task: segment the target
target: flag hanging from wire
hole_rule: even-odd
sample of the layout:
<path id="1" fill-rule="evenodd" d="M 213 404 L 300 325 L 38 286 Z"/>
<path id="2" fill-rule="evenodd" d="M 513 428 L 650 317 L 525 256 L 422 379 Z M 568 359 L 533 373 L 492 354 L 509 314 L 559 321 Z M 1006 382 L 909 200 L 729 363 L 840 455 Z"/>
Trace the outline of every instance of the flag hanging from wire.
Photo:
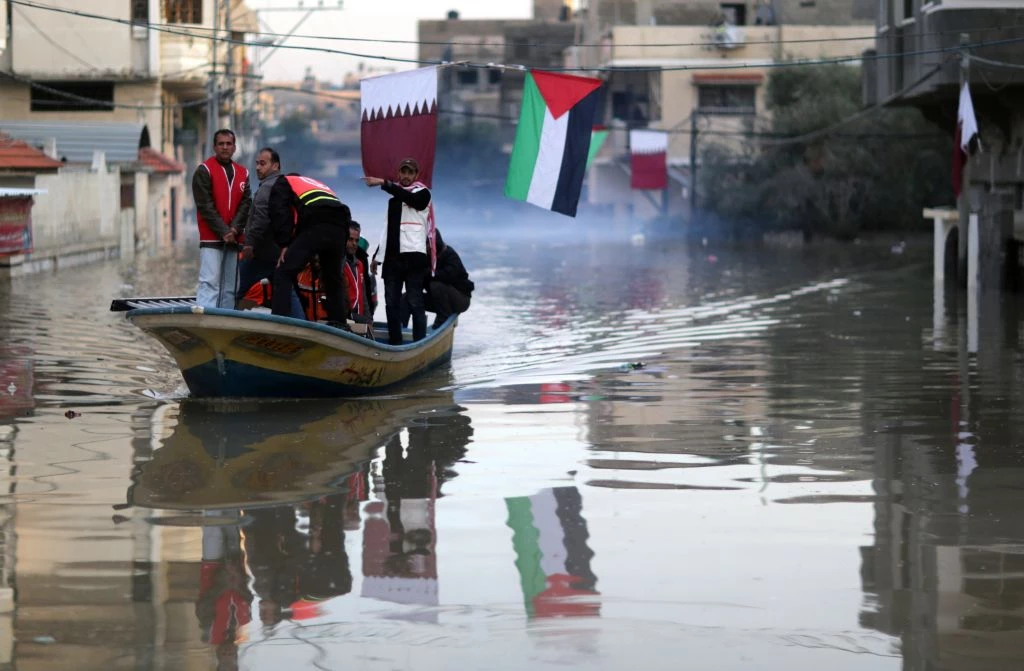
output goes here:
<path id="1" fill-rule="evenodd" d="M 582 188 L 591 142 L 592 129 L 602 80 L 542 71 L 529 71 L 526 76 L 523 101 L 504 192 L 507 198 L 529 202 L 539 207 L 575 217 Z"/>
<path id="2" fill-rule="evenodd" d="M 952 178 L 954 190 L 957 197 L 961 194 L 964 167 L 969 157 L 976 151 L 980 149 L 980 142 L 978 134 L 978 127 L 968 84 L 965 82 L 961 89 L 959 100 L 957 123 L 954 141 L 953 166 L 953 173 Z"/>
<path id="3" fill-rule="evenodd" d="M 418 180 L 427 186 L 431 186 L 435 158 L 437 129 L 437 68 L 432 66 L 413 70 L 363 79 L 360 84 L 361 98 L 361 149 L 364 174 L 396 180 L 399 161 L 405 158 L 415 158 L 419 167 Z"/>
<path id="4" fill-rule="evenodd" d="M 667 162 L 668 134 L 663 131 L 639 129 L 630 130 L 631 166 L 631 187 L 635 190 L 661 190 L 667 188 Z"/>

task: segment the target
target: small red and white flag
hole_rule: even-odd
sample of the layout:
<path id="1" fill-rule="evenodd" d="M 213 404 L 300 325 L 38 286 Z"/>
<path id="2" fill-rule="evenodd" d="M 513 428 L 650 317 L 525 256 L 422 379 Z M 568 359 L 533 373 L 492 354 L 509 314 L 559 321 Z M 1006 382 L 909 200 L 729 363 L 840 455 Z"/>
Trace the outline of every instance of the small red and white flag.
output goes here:
<path id="1" fill-rule="evenodd" d="M 954 142 L 953 165 L 953 174 L 952 178 L 955 194 L 959 197 L 962 190 L 963 169 L 970 155 L 980 148 L 980 140 L 978 136 L 978 128 L 968 84 L 964 83 L 960 91 L 957 125 Z"/>
<path id="2" fill-rule="evenodd" d="M 662 131 L 648 130 L 631 130 L 629 135 L 631 152 L 631 188 L 637 190 L 659 190 L 667 188 L 667 162 L 668 134 Z"/>

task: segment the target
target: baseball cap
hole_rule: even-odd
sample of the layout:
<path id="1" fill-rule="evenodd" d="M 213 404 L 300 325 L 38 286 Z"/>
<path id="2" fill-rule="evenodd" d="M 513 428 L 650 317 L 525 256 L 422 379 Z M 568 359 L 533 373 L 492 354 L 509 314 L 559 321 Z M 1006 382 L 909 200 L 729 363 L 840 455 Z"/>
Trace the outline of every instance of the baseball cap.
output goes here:
<path id="1" fill-rule="evenodd" d="M 418 162 L 414 159 L 410 157 L 402 159 L 399 165 L 399 170 L 404 167 L 412 167 L 417 173 L 419 170 Z"/>

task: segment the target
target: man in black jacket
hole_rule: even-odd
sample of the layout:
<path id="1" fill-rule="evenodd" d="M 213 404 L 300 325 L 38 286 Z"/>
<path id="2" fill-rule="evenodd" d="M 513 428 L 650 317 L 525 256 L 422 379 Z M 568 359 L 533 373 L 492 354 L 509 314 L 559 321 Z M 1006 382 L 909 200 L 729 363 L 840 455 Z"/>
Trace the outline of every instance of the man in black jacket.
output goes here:
<path id="1" fill-rule="evenodd" d="M 370 272 L 375 275 L 378 262 L 378 256 L 382 257 L 386 312 L 390 345 L 401 345 L 403 341 L 401 322 L 403 285 L 409 297 L 414 341 L 422 340 L 426 334 L 426 318 L 423 297 L 424 282 L 431 269 L 429 253 L 432 219 L 431 193 L 425 185 L 417 181 L 419 172 L 418 163 L 410 157 L 402 160 L 398 168 L 399 182 L 368 175 L 363 178 L 368 187 L 378 186 L 392 196 L 388 202 L 387 221 L 380 243 L 371 257 Z"/>
<path id="2" fill-rule="evenodd" d="M 458 254 L 452 247 L 445 244 L 439 230 L 435 230 L 435 241 L 437 257 L 436 269 L 433 277 L 428 279 L 428 286 L 426 300 L 426 309 L 435 313 L 436 317 L 432 326 L 437 329 L 450 315 L 464 312 L 469 309 L 472 293 L 475 288 Z"/>
<path id="3" fill-rule="evenodd" d="M 253 202 L 251 217 L 245 227 L 245 245 L 242 250 L 238 295 L 242 298 L 253 284 L 272 277 L 281 251 L 279 240 L 286 244 L 291 235 L 294 218 L 291 208 L 287 201 L 288 196 L 279 189 L 278 198 L 271 200 L 271 193 L 281 174 L 280 158 L 278 152 L 269 146 L 258 151 L 256 162 L 256 173 L 260 183 Z M 290 303 L 291 309 L 289 316 L 303 320 L 305 316 L 297 294 L 293 292 Z"/>

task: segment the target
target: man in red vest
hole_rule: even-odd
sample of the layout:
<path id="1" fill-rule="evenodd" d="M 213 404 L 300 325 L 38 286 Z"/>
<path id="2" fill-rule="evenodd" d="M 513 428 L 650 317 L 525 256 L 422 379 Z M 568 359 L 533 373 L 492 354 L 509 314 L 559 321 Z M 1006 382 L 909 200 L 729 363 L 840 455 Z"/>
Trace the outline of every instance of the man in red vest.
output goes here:
<path id="1" fill-rule="evenodd" d="M 200 241 L 200 259 L 199 280 L 196 292 L 197 305 L 206 308 L 215 307 L 233 309 L 235 305 L 238 245 L 251 208 L 251 198 L 247 169 L 231 160 L 236 150 L 235 134 L 231 130 L 221 129 L 214 134 L 214 155 L 199 165 L 194 174 L 192 183 L 193 197 L 196 207 Z"/>

